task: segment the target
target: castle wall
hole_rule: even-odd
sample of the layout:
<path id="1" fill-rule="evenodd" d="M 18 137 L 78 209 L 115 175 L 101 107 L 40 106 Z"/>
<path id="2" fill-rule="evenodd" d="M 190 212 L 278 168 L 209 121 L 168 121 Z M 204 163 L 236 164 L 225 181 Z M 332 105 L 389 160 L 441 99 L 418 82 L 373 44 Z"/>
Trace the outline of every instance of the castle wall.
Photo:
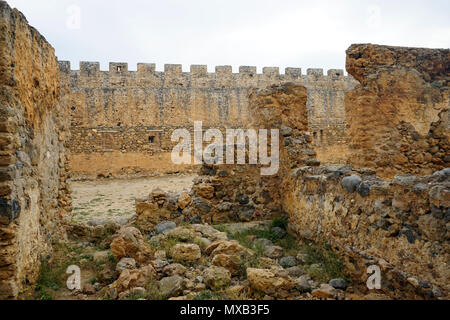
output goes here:
<path id="1" fill-rule="evenodd" d="M 101 71 L 97 62 L 80 62 L 80 70 L 71 70 L 68 62 L 60 61 L 60 67 L 62 76 L 70 87 L 70 109 L 72 124 L 72 139 L 69 145 L 71 152 L 71 166 L 75 176 L 122 176 L 131 173 L 139 175 L 177 171 L 170 163 L 163 161 L 148 161 L 144 159 L 169 159 L 173 143 L 169 140 L 173 129 L 180 127 L 191 128 L 195 120 L 202 120 L 204 127 L 228 128 L 233 127 L 246 128 L 251 121 L 248 108 L 248 90 L 288 82 L 306 87 L 308 91 L 308 108 L 312 126 L 315 130 L 316 141 L 315 146 L 324 161 L 334 161 L 345 158 L 344 134 L 345 130 L 344 94 L 356 84 L 352 77 L 345 77 L 342 70 L 329 70 L 325 76 L 322 69 L 308 69 L 306 76 L 298 68 L 286 68 L 285 73 L 281 75 L 278 68 L 264 68 L 262 74 L 258 74 L 255 67 L 240 67 L 239 73 L 232 73 L 231 66 L 218 66 L 215 73 L 207 73 L 207 66 L 197 65 L 191 66 L 190 72 L 182 72 L 181 65 L 165 65 L 164 72 L 156 72 L 154 64 L 138 64 L 137 71 L 129 71 L 127 63 L 110 63 L 110 71 Z M 337 152 L 338 156 L 330 157 L 330 150 Z M 97 163 L 92 166 L 92 159 L 97 159 Z"/>
<path id="2" fill-rule="evenodd" d="M 60 227 L 61 219 L 71 204 L 70 192 L 66 183 L 67 175 L 67 166 L 64 143 L 67 137 L 69 124 L 65 115 L 66 108 L 62 105 L 59 68 L 53 49 L 35 29 L 29 26 L 25 17 L 17 9 L 12 10 L 5 1 L 0 1 L 0 299 L 16 297 L 20 290 L 37 279 L 40 261 L 51 252 L 52 244 L 64 235 Z"/>

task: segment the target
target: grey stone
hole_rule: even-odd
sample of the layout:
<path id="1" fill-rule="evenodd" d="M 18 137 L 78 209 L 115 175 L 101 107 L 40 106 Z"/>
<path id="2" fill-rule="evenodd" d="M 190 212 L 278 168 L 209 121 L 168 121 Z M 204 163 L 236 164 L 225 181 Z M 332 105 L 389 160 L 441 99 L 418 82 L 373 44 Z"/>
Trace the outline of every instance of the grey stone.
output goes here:
<path id="1" fill-rule="evenodd" d="M 136 263 L 135 259 L 131 258 L 123 258 L 117 263 L 116 268 L 116 270 L 120 272 L 126 269 L 130 269 L 131 270 L 136 268 Z"/>
<path id="2" fill-rule="evenodd" d="M 289 276 L 294 277 L 292 278 L 297 278 L 305 274 L 305 271 L 301 268 L 297 266 L 293 266 L 286 269 L 287 273 L 288 271 Z"/>
<path id="3" fill-rule="evenodd" d="M 201 213 L 206 213 L 210 212 L 211 208 L 210 204 L 204 200 L 200 198 L 196 197 L 193 200 L 194 207 L 198 209 Z"/>
<path id="4" fill-rule="evenodd" d="M 154 266 L 157 272 L 162 272 L 163 268 L 168 265 L 169 265 L 169 262 L 167 260 L 163 259 L 155 259 L 153 262 L 153 266 Z"/>
<path id="5" fill-rule="evenodd" d="M 402 186 L 412 186 L 416 184 L 418 179 L 416 176 L 412 175 L 396 175 L 392 181 L 392 184 L 396 184 Z"/>
<path id="6" fill-rule="evenodd" d="M 266 246 L 264 250 L 264 254 L 268 257 L 273 259 L 277 259 L 282 257 L 283 253 L 283 248 L 279 246 Z"/>
<path id="7" fill-rule="evenodd" d="M 217 210 L 221 212 L 229 211 L 232 207 L 232 204 L 229 202 L 223 202 L 218 205 L 217 206 Z"/>
<path id="8" fill-rule="evenodd" d="M 361 182 L 357 188 L 357 192 L 363 197 L 365 197 L 369 195 L 370 193 L 370 184 L 367 182 Z"/>
<path id="9" fill-rule="evenodd" d="M 291 136 L 292 134 L 292 130 L 293 132 L 292 128 L 284 125 L 281 125 L 280 130 L 280 134 L 284 137 Z"/>
<path id="10" fill-rule="evenodd" d="M 174 275 L 174 276 L 162 278 L 159 282 L 159 289 L 160 293 L 163 297 L 168 298 L 176 296 L 182 293 L 183 289 L 183 284 L 184 282 L 182 277 L 178 275 Z"/>
<path id="11" fill-rule="evenodd" d="M 341 182 L 341 184 L 345 191 L 346 191 L 349 193 L 354 193 L 357 189 L 360 184 L 361 184 L 362 180 L 358 175 L 352 175 L 350 176 L 344 177 Z"/>
<path id="12" fill-rule="evenodd" d="M 413 190 L 415 192 L 422 192 L 428 189 L 428 185 L 426 184 L 419 183 L 419 184 L 414 185 Z"/>
<path id="13" fill-rule="evenodd" d="M 172 221 L 164 221 L 160 223 L 155 227 L 155 232 L 158 234 L 166 234 L 171 230 L 176 228 L 176 223 Z"/>
<path id="14" fill-rule="evenodd" d="M 244 194 L 242 195 L 241 195 L 237 198 L 238 202 L 242 205 L 245 205 L 249 203 L 249 199 L 248 195 Z"/>
<path id="15" fill-rule="evenodd" d="M 347 286 L 347 284 L 345 280 L 341 278 L 338 278 L 330 280 L 328 284 L 334 288 L 337 289 L 342 290 L 346 290 Z"/>
<path id="16" fill-rule="evenodd" d="M 297 262 L 295 257 L 291 256 L 288 256 L 281 258 L 279 263 L 280 263 L 281 266 L 286 269 L 287 268 L 293 267 L 297 265 Z"/>
<path id="17" fill-rule="evenodd" d="M 273 227 L 271 230 L 271 232 L 275 234 L 278 238 L 284 238 L 286 235 L 287 234 L 285 230 L 279 227 Z"/>
<path id="18" fill-rule="evenodd" d="M 295 287 L 299 292 L 304 293 L 311 292 L 312 290 L 312 288 L 306 276 L 301 276 L 300 279 L 299 277 L 295 283 Z"/>
<path id="19" fill-rule="evenodd" d="M 407 239 L 409 243 L 413 244 L 415 242 L 416 238 L 412 230 L 411 230 L 407 228 L 402 228 L 404 229 L 400 230 L 399 235 L 400 236 L 404 235 Z"/>
<path id="20" fill-rule="evenodd" d="M 239 218 L 241 221 L 248 222 L 252 220 L 253 218 L 254 210 L 255 210 L 253 206 L 249 205 L 251 206 L 245 206 L 240 209 L 238 213 Z"/>

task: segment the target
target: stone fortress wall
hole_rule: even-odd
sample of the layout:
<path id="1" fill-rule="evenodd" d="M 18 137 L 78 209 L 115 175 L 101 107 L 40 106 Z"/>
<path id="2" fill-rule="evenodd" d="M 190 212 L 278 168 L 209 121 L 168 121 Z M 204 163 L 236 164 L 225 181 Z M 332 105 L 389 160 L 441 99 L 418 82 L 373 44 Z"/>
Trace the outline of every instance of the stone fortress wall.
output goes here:
<path id="1" fill-rule="evenodd" d="M 69 61 L 59 61 L 62 78 L 70 87 L 68 106 L 72 122 L 71 127 L 72 139 L 69 144 L 72 171 L 75 177 L 112 177 L 178 172 L 181 167 L 172 165 L 169 154 L 174 144 L 170 140 L 173 129 L 181 127 L 193 129 L 194 121 L 203 120 L 203 128 L 247 128 L 251 121 L 248 108 L 248 91 L 253 88 L 262 88 L 283 83 L 290 83 L 306 86 L 308 96 L 308 108 L 311 132 L 319 159 L 325 162 L 344 162 L 346 158 L 344 95 L 356 85 L 356 81 L 351 77 L 344 76 L 343 70 L 329 70 L 325 76 L 322 69 L 308 69 L 305 76 L 299 68 L 286 68 L 284 74 L 280 74 L 279 68 L 265 67 L 262 74 L 257 73 L 256 67 L 243 66 L 239 68 L 239 73 L 233 73 L 231 66 L 218 66 L 215 73 L 208 73 L 206 65 L 192 65 L 189 72 L 183 72 L 181 65 L 164 65 L 164 72 L 157 72 L 154 64 L 138 64 L 137 71 L 129 71 L 127 63 L 110 63 L 108 71 L 101 71 L 99 62 L 80 62 L 80 70 L 72 70 Z"/>
<path id="2" fill-rule="evenodd" d="M 53 245 L 65 236 L 61 222 L 71 209 L 71 197 L 68 182 L 68 165 L 64 144 L 70 132 L 63 98 L 64 88 L 60 86 L 60 76 L 58 63 L 53 48 L 37 30 L 29 26 L 25 17 L 16 9 L 11 9 L 6 2 L 0 0 L 0 299 L 12 298 L 38 279 L 40 262 L 51 254 Z"/>

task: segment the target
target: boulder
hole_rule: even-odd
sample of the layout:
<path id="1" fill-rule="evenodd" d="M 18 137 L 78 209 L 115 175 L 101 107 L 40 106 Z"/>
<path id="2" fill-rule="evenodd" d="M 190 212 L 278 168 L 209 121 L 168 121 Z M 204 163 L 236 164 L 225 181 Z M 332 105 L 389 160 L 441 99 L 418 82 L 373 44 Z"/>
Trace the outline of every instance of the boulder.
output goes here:
<path id="1" fill-rule="evenodd" d="M 168 276 L 172 276 L 177 275 L 181 276 L 185 274 L 186 270 L 186 269 L 183 265 L 176 263 L 175 264 L 171 264 L 164 267 L 162 271 L 165 274 Z"/>
<path id="2" fill-rule="evenodd" d="M 290 290 L 294 287 L 294 283 L 287 273 L 279 269 L 275 268 L 269 269 L 265 269 L 247 268 L 247 278 L 249 282 L 251 287 L 264 293 L 268 295 L 281 298 L 286 296 Z"/>
<path id="3" fill-rule="evenodd" d="M 215 291 L 223 288 L 229 285 L 231 281 L 231 273 L 226 269 L 222 267 L 214 266 L 212 266 L 204 270 L 203 275 L 204 281 L 207 287 L 211 288 L 210 289 Z"/>
<path id="4" fill-rule="evenodd" d="M 145 287 L 149 281 L 156 279 L 157 275 L 156 271 L 151 264 L 138 269 L 131 270 L 127 269 L 122 271 L 119 277 L 115 282 L 110 285 L 109 291 L 109 295 L 113 298 L 122 293 L 135 287 Z"/>
<path id="5" fill-rule="evenodd" d="M 280 260 L 280 265 L 284 268 L 286 268 L 295 267 L 297 264 L 296 258 L 292 256 L 285 256 L 287 257 L 282 257 Z"/>
<path id="6" fill-rule="evenodd" d="M 221 253 L 216 255 L 215 255 L 213 259 L 212 260 L 212 264 L 216 266 L 222 267 L 228 270 L 233 275 L 237 275 L 240 273 L 241 269 L 241 265 L 242 261 L 240 256 L 238 255 L 230 255 Z"/>
<path id="7" fill-rule="evenodd" d="M 247 249 L 241 245 L 237 241 L 219 240 L 214 242 L 209 246 L 205 249 L 205 253 L 211 255 L 209 256 L 213 257 L 218 254 L 239 255 L 245 254 L 247 251 Z"/>
<path id="8" fill-rule="evenodd" d="M 192 262 L 196 261 L 201 258 L 201 250 L 199 246 L 195 244 L 176 244 L 170 251 L 172 258 L 178 261 Z"/>
<path id="9" fill-rule="evenodd" d="M 330 280 L 328 284 L 334 288 L 336 289 L 343 290 L 345 291 L 347 287 L 347 283 L 344 279 L 338 278 Z"/>
<path id="10" fill-rule="evenodd" d="M 159 292 L 161 296 L 167 299 L 168 298 L 180 295 L 182 293 L 183 289 L 183 279 L 182 277 L 178 275 L 173 275 L 175 276 L 166 277 L 160 280 L 159 283 Z"/>
<path id="11" fill-rule="evenodd" d="M 176 223 L 172 221 L 163 221 L 156 226 L 155 229 L 156 234 L 166 234 L 171 230 L 176 228 Z"/>
<path id="12" fill-rule="evenodd" d="M 151 247 L 144 239 L 141 233 L 137 228 L 133 227 L 124 227 L 118 231 L 110 245 L 112 252 L 117 261 L 125 257 L 135 259 L 137 263 L 143 264 L 148 262 L 153 259 L 153 251 Z"/>

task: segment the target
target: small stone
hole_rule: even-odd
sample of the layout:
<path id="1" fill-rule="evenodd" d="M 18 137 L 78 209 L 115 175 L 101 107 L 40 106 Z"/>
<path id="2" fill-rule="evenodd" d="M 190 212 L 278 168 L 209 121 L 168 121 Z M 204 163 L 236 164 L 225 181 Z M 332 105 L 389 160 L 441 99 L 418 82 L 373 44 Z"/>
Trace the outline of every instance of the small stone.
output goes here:
<path id="1" fill-rule="evenodd" d="M 271 232 L 275 234 L 279 239 L 280 237 L 280 239 L 285 237 L 287 233 L 285 230 L 279 227 L 273 227 L 271 230 Z"/>
<path id="2" fill-rule="evenodd" d="M 131 295 L 132 294 L 138 296 L 144 296 L 146 293 L 146 289 L 142 287 L 135 287 L 130 290 Z"/>
<path id="3" fill-rule="evenodd" d="M 177 203 L 179 208 L 184 209 L 190 204 L 192 199 L 191 199 L 190 195 L 186 192 L 183 192 L 178 199 Z"/>
<path id="4" fill-rule="evenodd" d="M 176 228 L 176 223 L 172 221 L 164 221 L 160 223 L 155 227 L 155 232 L 158 234 L 166 234 L 171 230 Z"/>
<path id="5" fill-rule="evenodd" d="M 116 268 L 117 272 L 121 272 L 126 269 L 127 269 L 131 270 L 136 268 L 136 263 L 135 259 L 131 258 L 123 258 L 117 263 Z"/>
<path id="6" fill-rule="evenodd" d="M 336 298 L 337 294 L 337 290 L 328 284 L 321 284 L 320 288 L 316 289 L 312 291 L 312 296 L 316 297 L 317 298 L 325 299 Z"/>
<path id="7" fill-rule="evenodd" d="M 163 259 L 155 259 L 152 263 L 153 267 L 155 268 L 157 272 L 162 272 L 163 268 L 169 264 L 169 262 L 167 260 Z"/>
<path id="8" fill-rule="evenodd" d="M 159 281 L 159 289 L 160 293 L 163 297 L 168 298 L 176 296 L 182 293 L 183 289 L 183 278 L 178 275 L 174 275 L 176 276 L 166 277 L 164 278 Z"/>
<path id="9" fill-rule="evenodd" d="M 305 274 L 305 271 L 301 268 L 297 266 L 293 266 L 286 269 L 287 273 L 288 271 L 289 276 L 294 277 L 292 278 L 297 278 Z"/>
<path id="10" fill-rule="evenodd" d="M 280 134 L 284 137 L 291 136 L 292 134 L 292 130 L 293 132 L 292 128 L 284 125 L 281 125 L 280 130 Z"/>
<path id="11" fill-rule="evenodd" d="M 100 283 L 99 282 L 95 282 L 97 283 L 94 283 L 93 288 L 94 286 L 95 291 L 97 291 L 101 290 L 102 287 Z"/>
<path id="12" fill-rule="evenodd" d="M 225 287 L 229 285 L 231 281 L 231 273 L 226 269 L 222 267 L 213 266 L 208 268 L 203 272 L 203 274 L 204 280 L 206 285 L 213 290 L 218 290 Z"/>
<path id="13" fill-rule="evenodd" d="M 341 278 L 338 278 L 330 280 L 328 284 L 334 288 L 336 289 L 343 290 L 345 291 L 347 287 L 347 284 L 345 280 Z"/>
<path id="14" fill-rule="evenodd" d="M 306 276 L 301 276 L 300 279 L 299 277 L 295 283 L 295 287 L 299 292 L 304 293 L 311 292 L 312 289 L 310 284 Z"/>
<path id="15" fill-rule="evenodd" d="M 352 175 L 350 176 L 344 177 L 341 182 L 341 184 L 345 191 L 346 191 L 349 193 L 354 193 L 357 189 L 357 187 L 361 184 L 362 180 L 358 175 Z"/>
<path id="16" fill-rule="evenodd" d="M 283 248 L 279 246 L 267 246 L 269 247 L 265 247 L 264 252 L 265 255 L 270 258 L 275 259 L 281 258 L 283 255 Z"/>
<path id="17" fill-rule="evenodd" d="M 295 257 L 291 256 L 288 256 L 281 258 L 279 263 L 280 263 L 281 266 L 286 269 L 287 268 L 293 267 L 297 265 L 297 262 Z"/>
<path id="18" fill-rule="evenodd" d="M 197 260 L 201 258 L 201 251 L 200 247 L 196 244 L 176 244 L 171 250 L 171 255 L 173 259 L 180 261 L 192 262 Z"/>
<path id="19" fill-rule="evenodd" d="M 186 269 L 183 265 L 176 263 L 175 264 L 171 264 L 164 267 L 162 271 L 165 274 L 168 276 L 180 275 L 181 276 L 185 274 L 186 270 Z"/>

